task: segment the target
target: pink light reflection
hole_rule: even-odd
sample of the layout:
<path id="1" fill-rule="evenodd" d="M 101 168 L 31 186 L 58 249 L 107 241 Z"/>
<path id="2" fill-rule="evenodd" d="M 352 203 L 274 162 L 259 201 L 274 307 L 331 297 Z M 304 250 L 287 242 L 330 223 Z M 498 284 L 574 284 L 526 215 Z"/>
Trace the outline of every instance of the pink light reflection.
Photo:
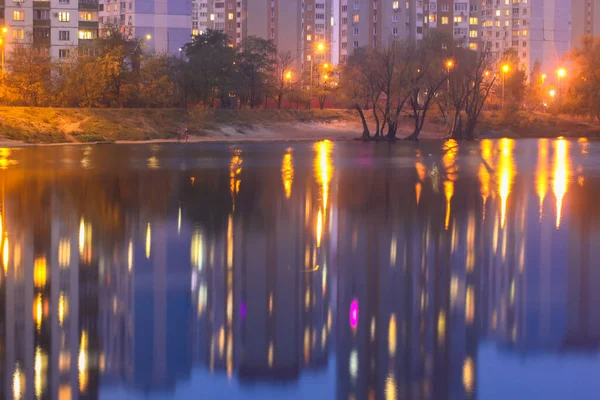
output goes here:
<path id="1" fill-rule="evenodd" d="M 350 309 L 350 324 L 351 328 L 356 328 L 358 323 L 358 316 L 359 310 L 358 301 L 355 297 L 351 302 Z"/>

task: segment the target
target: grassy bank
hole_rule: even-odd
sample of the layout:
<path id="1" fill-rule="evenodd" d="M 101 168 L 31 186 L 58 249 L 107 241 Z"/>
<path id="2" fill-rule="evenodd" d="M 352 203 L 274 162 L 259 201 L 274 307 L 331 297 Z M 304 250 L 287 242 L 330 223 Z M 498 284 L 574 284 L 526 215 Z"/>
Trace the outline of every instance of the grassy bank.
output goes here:
<path id="1" fill-rule="evenodd" d="M 22 107 L 0 107 L 0 137 L 32 143 L 92 142 L 103 141 L 164 139 L 175 138 L 178 131 L 188 128 L 191 134 L 201 136 L 209 134 L 211 130 L 223 125 L 230 125 L 244 127 L 259 125 L 266 125 L 287 122 L 330 122 L 354 118 L 347 111 L 333 110 L 281 110 L 221 110 L 209 111 L 205 110 L 159 109 L 69 109 Z"/>
<path id="2" fill-rule="evenodd" d="M 581 119 L 572 119 L 566 116 L 557 116 L 546 113 L 520 111 L 507 115 L 498 110 L 494 112 L 484 112 L 478 127 L 478 131 L 481 136 L 503 136 L 515 138 L 564 137 L 579 137 L 600 138 L 600 126 L 596 123 Z"/>

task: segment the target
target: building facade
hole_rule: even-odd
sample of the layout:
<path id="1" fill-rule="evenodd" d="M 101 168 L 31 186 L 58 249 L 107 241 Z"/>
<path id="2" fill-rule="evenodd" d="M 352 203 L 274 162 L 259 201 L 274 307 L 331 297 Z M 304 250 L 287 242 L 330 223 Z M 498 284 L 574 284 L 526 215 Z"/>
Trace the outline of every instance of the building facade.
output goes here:
<path id="1" fill-rule="evenodd" d="M 542 71 L 553 71 L 560 67 L 571 44 L 572 2 L 567 0 L 533 0 L 528 2 L 504 0 L 483 0 L 481 7 L 481 39 L 491 50 L 496 59 L 500 59 L 507 50 L 513 49 L 518 56 L 521 65 L 527 72 L 531 72 L 536 62 L 540 64 Z"/>
<path id="2" fill-rule="evenodd" d="M 129 37 L 142 39 L 147 49 L 156 53 L 177 54 L 184 44 L 191 41 L 191 35 L 190 30 L 192 14 L 192 0 L 153 1 L 137 0 L 122 1 L 110 0 L 100 0 L 99 13 L 100 29 L 105 30 L 113 28 L 118 28 Z"/>
<path id="3" fill-rule="evenodd" d="M 98 36 L 98 5 L 97 0 L 63 0 L 41 1 L 24 0 L 20 1 L 3 2 L 0 6 L 1 23 L 7 30 L 2 32 L 4 43 L 4 53 L 7 58 L 18 46 L 31 44 L 46 49 L 49 55 L 54 59 L 68 58 L 74 48 L 89 46 Z"/>
<path id="4" fill-rule="evenodd" d="M 576 0 L 572 2 L 572 45 L 577 46 L 584 35 L 589 35 L 600 36 L 600 1 L 596 0 Z"/>

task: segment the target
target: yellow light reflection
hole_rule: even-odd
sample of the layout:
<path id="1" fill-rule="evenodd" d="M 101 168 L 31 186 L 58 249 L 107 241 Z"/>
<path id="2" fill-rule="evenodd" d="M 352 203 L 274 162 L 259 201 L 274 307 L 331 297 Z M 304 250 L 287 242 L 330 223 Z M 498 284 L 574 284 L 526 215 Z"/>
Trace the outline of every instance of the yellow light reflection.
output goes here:
<path id="1" fill-rule="evenodd" d="M 422 184 L 420 183 L 416 183 L 415 186 L 415 188 L 416 202 L 418 206 L 420 203 L 420 199 L 422 191 Z"/>
<path id="2" fill-rule="evenodd" d="M 388 346 L 389 356 L 393 358 L 396 352 L 397 338 L 397 331 L 395 314 L 392 314 L 390 317 L 388 332 Z"/>
<path id="3" fill-rule="evenodd" d="M 303 345 L 303 349 L 304 361 L 306 365 L 308 365 L 310 361 L 310 333 L 309 328 L 305 328 L 304 333 Z"/>
<path id="4" fill-rule="evenodd" d="M 457 178 L 458 168 L 456 162 L 459 146 L 457 141 L 452 139 L 443 144 L 442 150 L 444 151 L 442 161 L 446 175 L 444 182 L 444 192 L 446 199 L 445 229 L 448 230 L 449 226 L 451 211 L 451 200 L 454 194 L 454 184 Z"/>
<path id="5" fill-rule="evenodd" d="M 559 139 L 554 142 L 554 169 L 553 192 L 556 198 L 556 206 L 557 210 L 556 219 L 556 229 L 560 228 L 561 222 L 563 201 L 564 197 L 568 190 L 569 168 L 569 164 L 568 143 L 563 139 Z"/>
<path id="6" fill-rule="evenodd" d="M 286 198 L 288 199 L 291 197 L 292 187 L 294 176 L 294 170 L 292 149 L 288 148 L 285 155 L 283 157 L 281 171 L 284 190 Z"/>
<path id="7" fill-rule="evenodd" d="M 147 259 L 149 259 L 151 254 L 151 245 L 152 237 L 151 226 L 149 222 L 147 225 L 146 237 L 145 244 L 145 250 L 146 250 L 145 254 Z"/>
<path id="8" fill-rule="evenodd" d="M 443 344 L 445 340 L 446 321 L 446 317 L 445 312 L 441 310 L 438 315 L 437 325 L 438 341 L 439 344 Z"/>
<path id="9" fill-rule="evenodd" d="M 47 369 L 47 355 L 42 351 L 41 347 L 37 346 L 35 351 L 34 366 L 34 382 L 36 398 L 41 399 L 43 395 L 44 389 L 46 385 Z"/>
<path id="10" fill-rule="evenodd" d="M 466 273 L 473 272 L 475 265 L 475 228 L 476 222 L 473 213 L 470 213 L 468 218 L 467 229 L 467 235 L 466 252 L 467 250 L 466 259 Z"/>
<path id="11" fill-rule="evenodd" d="M 69 239 L 61 239 L 59 242 L 59 252 L 58 256 L 59 260 L 59 267 L 62 269 L 67 269 L 70 264 L 71 247 L 70 244 L 71 244 Z"/>
<path id="12" fill-rule="evenodd" d="M 79 231 L 79 251 L 81 256 L 83 256 L 84 249 L 85 243 L 85 222 L 83 216 L 80 220 Z"/>
<path id="13" fill-rule="evenodd" d="M 323 225 L 323 216 L 321 210 L 318 211 L 317 220 L 316 237 L 317 243 L 317 247 L 320 247 L 322 235 Z"/>
<path id="14" fill-rule="evenodd" d="M 501 199 L 501 218 L 500 227 L 503 229 L 505 225 L 507 210 L 507 201 L 512 189 L 513 182 L 516 171 L 513 155 L 514 144 L 514 140 L 506 138 L 500 140 L 499 145 L 499 150 L 500 150 L 498 167 L 497 180 L 499 184 L 499 195 Z"/>
<path id="15" fill-rule="evenodd" d="M 548 146 L 549 144 L 548 139 L 540 139 L 538 142 L 538 160 L 536 170 L 536 191 L 539 198 L 539 220 L 542 221 L 543 213 L 543 206 L 544 200 L 546 196 L 548 188 Z"/>
<path id="16" fill-rule="evenodd" d="M 326 215 L 329 195 L 329 185 L 332 177 L 333 169 L 331 157 L 331 153 L 333 149 L 333 143 L 327 140 L 325 140 L 315 144 L 315 149 L 317 152 L 317 158 L 315 167 L 317 179 L 321 185 L 322 205 L 323 211 Z"/>
<path id="17" fill-rule="evenodd" d="M 69 313 L 69 304 L 68 299 L 65 295 L 64 292 L 60 292 L 59 299 L 58 308 L 58 312 L 59 324 L 62 326 L 65 318 L 67 318 Z"/>
<path id="18" fill-rule="evenodd" d="M 131 272 L 133 267 L 133 245 L 132 240 L 130 240 L 128 246 L 127 260 L 128 266 L 128 271 Z"/>
<path id="19" fill-rule="evenodd" d="M 78 357 L 78 368 L 79 388 L 81 393 L 86 393 L 89 380 L 88 371 L 88 333 L 84 330 L 81 334 L 79 354 Z"/>
<path id="20" fill-rule="evenodd" d="M 235 150 L 230 162 L 230 192 L 232 200 L 232 205 L 234 211 L 235 209 L 235 201 L 240 189 L 241 181 L 242 165 L 243 161 L 242 156 L 242 151 L 238 149 Z"/>
<path id="21" fill-rule="evenodd" d="M 6 276 L 8 272 L 9 252 L 9 241 L 7 236 L 4 241 L 3 252 L 3 265 L 4 275 Z"/>
<path id="22" fill-rule="evenodd" d="M 391 373 L 387 376 L 385 386 L 385 400 L 397 400 L 398 396 L 397 391 L 397 385 L 393 374 Z"/>
<path id="23" fill-rule="evenodd" d="M 227 238 L 227 268 L 230 269 L 233 267 L 233 248 L 234 244 L 233 237 L 233 218 L 231 214 L 230 214 L 228 219 Z"/>
<path id="24" fill-rule="evenodd" d="M 34 265 L 34 284 L 36 288 L 42 288 L 46 285 L 47 277 L 47 262 L 45 256 L 35 258 Z"/>
<path id="25" fill-rule="evenodd" d="M 190 257 L 192 266 L 196 268 L 201 271 L 203 267 L 203 247 L 204 245 L 203 240 L 203 236 L 200 230 L 196 229 L 192 235 L 190 251 Z"/>
<path id="26" fill-rule="evenodd" d="M 182 217 L 182 213 L 181 206 L 179 206 L 178 211 L 178 234 L 180 234 L 181 229 Z"/>
<path id="27" fill-rule="evenodd" d="M 37 294 L 37 295 L 33 305 L 33 318 L 36 325 L 37 332 L 41 330 L 41 328 L 43 317 L 43 300 L 42 295 L 41 293 Z"/>
<path id="28" fill-rule="evenodd" d="M 465 306 L 465 318 L 468 325 L 472 324 L 474 320 L 475 316 L 475 293 L 474 289 L 472 285 L 468 285 L 466 293 Z"/>
<path id="29" fill-rule="evenodd" d="M 14 400 L 20 400 L 23 394 L 23 390 L 25 386 L 25 375 L 21 371 L 19 364 L 17 363 L 13 374 L 12 387 L 12 391 Z"/>
<path id="30" fill-rule="evenodd" d="M 474 365 L 473 360 L 469 357 L 467 357 L 464 362 L 463 367 L 463 385 L 467 394 L 473 393 L 474 375 Z"/>
<path id="31" fill-rule="evenodd" d="M 271 368 L 273 367 L 274 355 L 274 346 L 272 342 L 270 344 L 269 342 L 268 353 L 268 364 L 269 368 Z"/>
<path id="32" fill-rule="evenodd" d="M 225 331 L 223 326 L 222 325 L 219 331 L 219 338 L 218 342 L 219 350 L 219 357 L 222 358 L 224 353 L 225 347 Z"/>

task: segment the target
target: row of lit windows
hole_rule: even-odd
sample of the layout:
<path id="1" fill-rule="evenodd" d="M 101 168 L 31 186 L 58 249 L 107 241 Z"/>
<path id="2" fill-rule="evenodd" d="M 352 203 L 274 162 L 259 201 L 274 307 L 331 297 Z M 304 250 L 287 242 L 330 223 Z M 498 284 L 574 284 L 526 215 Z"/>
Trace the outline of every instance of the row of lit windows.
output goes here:
<path id="1" fill-rule="evenodd" d="M 98 37 L 97 30 L 83 29 L 78 30 L 78 38 L 83 40 L 90 39 L 95 39 Z M 25 38 L 25 29 L 13 29 L 12 34 L 13 39 L 17 39 L 17 40 Z M 50 39 L 50 30 L 48 29 L 39 34 L 37 30 L 34 34 L 34 37 L 38 39 Z M 59 35 L 58 40 L 63 41 L 70 41 L 70 31 L 58 31 Z"/>

